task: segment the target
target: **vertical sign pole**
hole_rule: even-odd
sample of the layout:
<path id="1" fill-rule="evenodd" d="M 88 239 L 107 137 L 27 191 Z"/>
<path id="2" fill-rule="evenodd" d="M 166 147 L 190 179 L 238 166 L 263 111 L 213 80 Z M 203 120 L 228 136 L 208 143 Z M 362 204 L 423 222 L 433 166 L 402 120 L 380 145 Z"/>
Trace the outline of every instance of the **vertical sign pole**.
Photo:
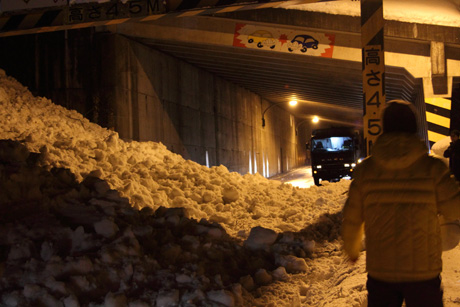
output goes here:
<path id="1" fill-rule="evenodd" d="M 366 155 L 370 155 L 372 150 L 372 146 L 376 139 L 382 132 L 382 125 L 380 115 L 382 109 L 385 103 L 385 73 L 384 50 L 384 25 L 382 0 L 361 0 L 361 27 L 362 49 L 363 94 L 363 115 L 364 141 L 366 145 Z"/>

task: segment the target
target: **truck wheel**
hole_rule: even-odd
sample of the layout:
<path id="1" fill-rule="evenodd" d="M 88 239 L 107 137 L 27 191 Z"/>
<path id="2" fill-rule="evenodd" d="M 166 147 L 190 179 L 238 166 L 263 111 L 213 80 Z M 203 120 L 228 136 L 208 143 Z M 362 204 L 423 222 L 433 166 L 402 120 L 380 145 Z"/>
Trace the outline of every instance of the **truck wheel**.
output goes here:
<path id="1" fill-rule="evenodd" d="M 314 183 L 316 186 L 320 186 L 320 178 L 315 176 L 312 178 L 314 179 Z"/>

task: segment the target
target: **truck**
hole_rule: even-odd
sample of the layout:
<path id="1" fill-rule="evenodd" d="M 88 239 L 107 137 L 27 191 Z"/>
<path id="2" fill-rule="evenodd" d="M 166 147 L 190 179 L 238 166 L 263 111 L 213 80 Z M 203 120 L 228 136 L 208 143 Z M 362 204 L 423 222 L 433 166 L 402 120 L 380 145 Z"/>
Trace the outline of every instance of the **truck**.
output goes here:
<path id="1" fill-rule="evenodd" d="M 331 182 L 338 181 L 342 178 L 347 177 L 352 178 L 354 168 L 361 158 L 361 142 L 359 130 L 348 127 L 335 127 L 331 128 L 319 129 L 313 131 L 311 138 L 310 146 L 312 174 L 315 185 L 319 186 L 321 180 L 326 180 Z"/>

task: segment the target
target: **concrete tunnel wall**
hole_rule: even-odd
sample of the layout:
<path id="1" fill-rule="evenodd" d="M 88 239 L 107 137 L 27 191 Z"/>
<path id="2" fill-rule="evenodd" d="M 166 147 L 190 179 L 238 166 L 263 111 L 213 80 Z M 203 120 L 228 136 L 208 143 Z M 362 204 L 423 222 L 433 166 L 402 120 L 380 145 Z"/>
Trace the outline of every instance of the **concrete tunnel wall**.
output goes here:
<path id="1" fill-rule="evenodd" d="M 122 138 L 143 141 L 152 141 L 164 143 L 169 150 L 201 164 L 211 166 L 223 164 L 230 170 L 243 174 L 257 172 L 267 177 L 305 164 L 305 147 L 306 133 L 295 134 L 296 121 L 294 117 L 284 110 L 275 106 L 265 114 L 266 126 L 262 128 L 261 119 L 262 111 L 271 104 L 254 93 L 183 61 L 150 48 L 128 38 L 114 34 L 106 34 L 100 51 L 104 56 L 101 90 L 105 91 L 102 96 L 112 95 L 113 111 L 113 118 L 109 120 Z"/>
<path id="2" fill-rule="evenodd" d="M 261 114 L 270 104 L 255 93 L 178 59 L 150 48 L 126 37 L 106 32 L 98 32 L 93 28 L 85 29 L 0 38 L 0 44 L 9 48 L 0 48 L 0 68 L 26 86 L 36 95 L 47 97 L 57 104 L 76 110 L 101 126 L 116 130 L 123 139 L 129 140 L 161 142 L 171 151 L 203 165 L 225 165 L 229 170 L 243 174 L 256 172 L 267 177 L 305 164 L 305 143 L 311 134 L 309 124 L 302 124 L 296 136 L 296 122 L 292 115 L 276 105 L 265 113 L 266 126 L 262 128 Z"/>

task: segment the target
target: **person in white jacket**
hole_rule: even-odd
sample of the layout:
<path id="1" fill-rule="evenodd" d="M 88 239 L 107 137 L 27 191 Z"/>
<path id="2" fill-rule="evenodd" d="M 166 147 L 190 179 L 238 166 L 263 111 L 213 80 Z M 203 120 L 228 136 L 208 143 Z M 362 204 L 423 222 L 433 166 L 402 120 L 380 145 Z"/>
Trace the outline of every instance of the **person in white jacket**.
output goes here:
<path id="1" fill-rule="evenodd" d="M 362 244 L 363 234 L 366 256 L 368 306 L 402 306 L 404 300 L 407 307 L 432 307 L 443 306 L 440 274 L 442 270 L 442 246 L 439 214 L 447 220 L 455 220 L 460 218 L 460 192 L 458 184 L 450 176 L 449 169 L 439 158 L 429 155 L 427 147 L 418 137 L 415 108 L 409 102 L 394 100 L 389 102 L 383 112 L 383 132 L 373 146 L 371 154 L 355 170 L 343 211 L 342 237 L 344 251 L 352 262 L 356 261 L 363 248 Z"/>

